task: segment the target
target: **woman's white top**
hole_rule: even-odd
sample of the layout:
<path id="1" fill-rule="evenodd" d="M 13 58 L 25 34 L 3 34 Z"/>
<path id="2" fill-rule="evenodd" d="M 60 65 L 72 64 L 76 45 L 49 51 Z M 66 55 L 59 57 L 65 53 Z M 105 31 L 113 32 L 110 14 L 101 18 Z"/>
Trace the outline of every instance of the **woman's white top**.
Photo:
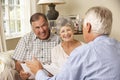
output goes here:
<path id="1" fill-rule="evenodd" d="M 51 51 L 51 55 L 52 59 L 51 58 L 52 62 L 50 65 L 43 66 L 48 70 L 48 71 L 54 75 L 58 73 L 66 61 L 69 56 L 67 54 L 64 50 L 61 45 L 61 42 L 60 44 L 54 47 Z M 83 44 L 85 43 L 81 42 L 83 46 Z"/>

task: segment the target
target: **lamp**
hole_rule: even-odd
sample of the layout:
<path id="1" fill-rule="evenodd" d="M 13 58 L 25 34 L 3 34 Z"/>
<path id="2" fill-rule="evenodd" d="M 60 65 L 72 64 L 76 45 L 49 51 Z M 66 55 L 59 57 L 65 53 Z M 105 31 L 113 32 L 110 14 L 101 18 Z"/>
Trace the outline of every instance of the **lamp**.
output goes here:
<path id="1" fill-rule="evenodd" d="M 39 0 L 38 4 L 48 5 L 49 7 L 49 11 L 48 9 L 47 16 L 48 20 L 56 20 L 59 15 L 59 12 L 55 10 L 55 6 L 57 6 L 54 4 L 62 4 L 66 2 L 63 0 Z"/>

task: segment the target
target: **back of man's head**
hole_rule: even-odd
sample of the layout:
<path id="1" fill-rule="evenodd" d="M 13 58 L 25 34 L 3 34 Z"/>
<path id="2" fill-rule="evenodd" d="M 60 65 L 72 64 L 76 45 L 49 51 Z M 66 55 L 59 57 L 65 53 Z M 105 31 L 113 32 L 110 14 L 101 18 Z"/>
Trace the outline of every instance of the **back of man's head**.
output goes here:
<path id="1" fill-rule="evenodd" d="M 84 21 L 84 25 L 86 25 L 88 23 L 92 24 L 91 25 L 91 29 L 92 33 L 99 34 L 99 35 L 102 34 L 109 35 L 111 31 L 112 25 L 112 12 L 108 9 L 104 7 L 93 7 L 89 9 L 86 13 L 86 15 Z"/>

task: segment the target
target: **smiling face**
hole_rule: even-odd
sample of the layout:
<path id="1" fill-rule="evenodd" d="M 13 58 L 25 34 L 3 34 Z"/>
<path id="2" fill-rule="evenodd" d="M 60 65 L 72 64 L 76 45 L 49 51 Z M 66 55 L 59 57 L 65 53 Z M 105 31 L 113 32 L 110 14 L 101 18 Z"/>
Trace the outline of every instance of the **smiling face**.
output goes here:
<path id="1" fill-rule="evenodd" d="M 68 26 L 63 26 L 60 30 L 60 37 L 61 37 L 63 41 L 69 41 L 73 40 L 73 33 L 74 35 L 72 28 Z"/>
<path id="2" fill-rule="evenodd" d="M 41 39 L 42 40 L 44 40 L 48 38 L 50 34 L 49 32 L 48 23 L 43 17 L 39 16 L 39 19 L 36 21 L 32 22 L 32 28 L 37 37 Z"/>

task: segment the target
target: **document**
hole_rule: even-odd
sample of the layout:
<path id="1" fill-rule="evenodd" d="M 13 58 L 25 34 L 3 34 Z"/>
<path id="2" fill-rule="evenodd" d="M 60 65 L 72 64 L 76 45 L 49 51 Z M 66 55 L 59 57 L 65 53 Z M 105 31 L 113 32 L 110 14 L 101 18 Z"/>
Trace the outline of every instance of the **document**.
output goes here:
<path id="1" fill-rule="evenodd" d="M 48 64 L 44 65 L 43 64 L 43 68 L 49 72 L 53 75 L 57 74 L 58 72 L 59 74 L 60 69 L 56 66 L 52 64 L 48 65 Z"/>
<path id="2" fill-rule="evenodd" d="M 23 69 L 26 73 L 30 73 L 32 75 L 27 79 L 35 79 L 35 76 L 31 71 L 29 67 L 27 67 L 26 63 L 21 63 L 21 65 Z"/>

